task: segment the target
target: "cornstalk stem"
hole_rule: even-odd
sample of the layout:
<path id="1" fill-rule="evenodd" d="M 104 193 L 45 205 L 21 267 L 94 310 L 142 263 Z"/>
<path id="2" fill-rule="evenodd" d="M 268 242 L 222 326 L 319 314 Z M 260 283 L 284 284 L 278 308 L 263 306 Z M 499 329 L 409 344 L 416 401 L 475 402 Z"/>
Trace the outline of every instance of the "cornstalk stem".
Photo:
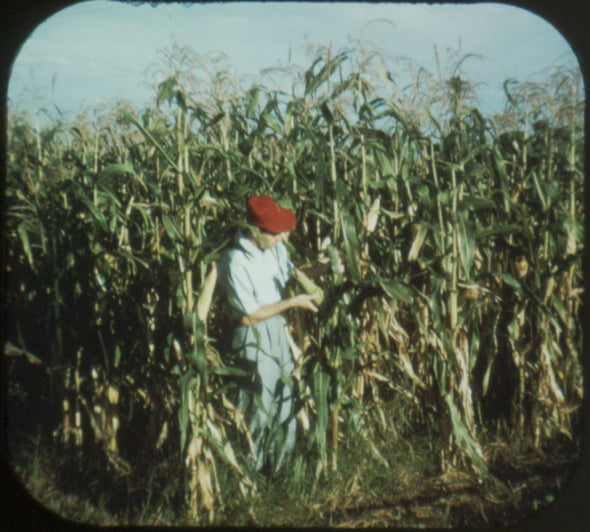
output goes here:
<path id="1" fill-rule="evenodd" d="M 570 218 L 572 226 L 572 231 L 575 224 L 575 206 L 576 202 L 574 176 L 575 162 L 574 131 L 572 126 L 570 137 L 571 146 L 570 151 Z M 574 300 L 572 297 L 574 277 L 576 268 L 576 264 L 571 264 L 568 274 L 566 290 L 567 304 L 567 321 L 568 329 L 567 334 L 570 335 L 573 328 L 574 320 L 573 316 L 574 308 Z M 574 243 L 574 247 L 571 251 L 575 253 L 575 232 L 573 235 Z M 568 241 L 568 248 L 570 247 Z"/>
<path id="2" fill-rule="evenodd" d="M 339 235 L 339 214 L 338 203 L 337 182 L 336 173 L 335 156 L 334 147 L 333 132 L 332 125 L 329 125 L 329 131 L 330 161 L 331 178 L 334 190 L 333 191 L 333 209 L 334 223 L 333 242 L 335 243 Z"/>
<path id="3" fill-rule="evenodd" d="M 221 125 L 222 137 L 225 153 L 229 156 L 229 143 L 227 135 L 225 121 L 222 120 Z M 226 174 L 228 183 L 232 183 L 231 168 L 229 159 L 230 158 L 226 156 L 225 160 L 226 166 Z"/>
<path id="4" fill-rule="evenodd" d="M 179 196 L 182 197 L 183 195 L 183 170 L 184 164 L 183 156 L 182 123 L 182 114 L 181 109 L 177 109 L 177 162 L 178 169 L 177 174 L 177 183 Z"/>
<path id="5" fill-rule="evenodd" d="M 443 246 L 441 253 L 444 254 L 446 246 L 445 247 L 443 237 L 445 233 L 443 221 L 442 217 L 442 213 L 439 196 L 437 194 L 437 201 L 436 199 L 437 207 L 437 212 L 441 238 L 441 242 Z M 435 185 L 437 192 L 439 189 L 439 183 L 436 169 L 434 153 L 434 147 L 432 139 L 430 141 L 430 155 L 432 172 Z"/>
<path id="6" fill-rule="evenodd" d="M 98 129 L 95 134 L 94 156 L 94 162 L 93 167 L 95 176 L 98 172 L 98 161 L 99 141 L 99 134 Z"/>
<path id="7" fill-rule="evenodd" d="M 40 163 L 37 168 L 38 172 L 38 177 L 40 181 L 43 176 L 42 170 L 43 164 L 43 154 L 41 142 L 39 123 L 37 119 L 36 126 L 36 142 L 37 146 L 38 158 Z"/>
<path id="8" fill-rule="evenodd" d="M 184 171 L 186 175 L 188 175 L 189 169 L 189 152 L 187 144 L 188 132 L 188 123 L 186 113 L 184 116 L 184 133 L 183 137 L 184 143 Z"/>
<path id="9" fill-rule="evenodd" d="M 361 138 L 361 153 L 362 175 L 362 180 L 363 200 L 366 200 L 367 194 L 367 187 L 366 164 L 366 151 L 364 141 L 364 135 L 361 135 L 360 140 Z"/>
<path id="10" fill-rule="evenodd" d="M 192 270 L 191 265 L 187 262 L 185 266 L 186 270 L 185 277 L 185 283 L 186 299 L 187 311 L 190 312 L 193 310 L 193 285 Z M 189 206 L 187 205 L 185 208 L 184 219 L 184 235 L 185 241 L 188 244 L 190 236 L 191 219 Z"/>
<path id="11" fill-rule="evenodd" d="M 452 250 L 452 276 L 450 296 L 450 324 L 454 336 L 457 322 L 457 251 L 457 242 L 458 236 L 456 214 L 457 193 L 455 169 L 451 167 L 452 187 L 453 191 L 452 210 L 453 227 Z"/>
<path id="12" fill-rule="evenodd" d="M 338 445 L 338 407 L 334 406 L 331 412 L 332 446 L 332 462 L 331 466 L 334 473 L 337 469 Z"/>

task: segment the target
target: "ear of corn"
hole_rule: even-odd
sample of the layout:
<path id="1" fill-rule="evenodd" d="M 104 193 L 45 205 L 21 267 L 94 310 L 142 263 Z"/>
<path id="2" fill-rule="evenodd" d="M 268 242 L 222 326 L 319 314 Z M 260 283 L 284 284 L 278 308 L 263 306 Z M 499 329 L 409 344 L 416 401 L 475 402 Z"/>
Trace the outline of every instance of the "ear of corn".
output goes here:
<path id="1" fill-rule="evenodd" d="M 315 300 L 314 300 L 317 305 L 322 305 L 324 298 L 324 294 L 323 290 L 304 273 L 300 270 L 294 267 L 292 274 L 297 281 L 302 287 L 306 293 L 315 296 Z"/>

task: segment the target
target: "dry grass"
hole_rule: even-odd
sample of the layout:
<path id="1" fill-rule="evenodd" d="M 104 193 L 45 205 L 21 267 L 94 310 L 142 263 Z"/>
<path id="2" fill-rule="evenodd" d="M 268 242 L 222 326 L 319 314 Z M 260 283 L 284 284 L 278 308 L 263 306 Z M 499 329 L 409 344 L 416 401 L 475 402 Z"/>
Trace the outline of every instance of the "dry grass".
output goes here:
<path id="1" fill-rule="evenodd" d="M 336 528 L 401 527 L 423 528 L 427 527 L 504 526 L 527 518 L 551 502 L 563 487 L 576 466 L 576 453 L 566 445 L 561 447 L 556 444 L 551 453 L 535 451 L 523 456 L 501 443 L 494 446 L 492 468 L 495 476 L 483 480 L 472 473 L 457 470 L 440 473 L 430 455 L 419 453 L 400 455 L 390 468 L 379 467 L 367 457 L 359 462 L 359 450 L 344 449 L 341 456 L 342 472 L 327 477 L 311 490 L 287 477 L 261 482 L 259 491 L 246 501 L 236 499 L 226 501 L 214 524 L 221 526 L 276 527 L 332 527 Z M 14 452 L 14 470 L 33 497 L 61 518 L 83 524 L 97 524 L 101 526 L 134 525 L 167 526 L 191 526 L 189 514 L 174 515 L 157 494 L 148 502 L 130 512 L 113 513 L 108 501 L 113 494 L 99 489 L 91 479 L 68 484 L 48 446 L 43 447 L 37 441 Z M 419 439 L 412 442 L 418 448 Z"/>

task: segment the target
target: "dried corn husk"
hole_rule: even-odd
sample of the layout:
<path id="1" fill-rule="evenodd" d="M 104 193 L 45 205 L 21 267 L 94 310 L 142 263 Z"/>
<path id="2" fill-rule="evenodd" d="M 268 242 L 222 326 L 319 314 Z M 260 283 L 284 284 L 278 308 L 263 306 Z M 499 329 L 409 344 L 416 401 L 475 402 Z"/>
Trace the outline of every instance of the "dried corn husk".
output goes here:
<path id="1" fill-rule="evenodd" d="M 203 284 L 203 286 L 197 302 L 197 315 L 202 322 L 206 321 L 213 295 L 217 280 L 217 266 L 214 262 Z"/>
<path id="2" fill-rule="evenodd" d="M 374 231 L 376 227 L 380 211 L 380 197 L 377 197 L 372 204 L 368 213 L 364 221 L 364 225 L 368 233 L 370 233 Z"/>

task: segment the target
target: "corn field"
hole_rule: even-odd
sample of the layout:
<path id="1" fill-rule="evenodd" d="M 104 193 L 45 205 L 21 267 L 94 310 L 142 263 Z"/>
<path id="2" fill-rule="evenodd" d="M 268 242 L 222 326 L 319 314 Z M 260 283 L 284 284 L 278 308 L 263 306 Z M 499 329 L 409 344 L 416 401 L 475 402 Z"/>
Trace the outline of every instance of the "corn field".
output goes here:
<path id="1" fill-rule="evenodd" d="M 474 85 L 462 75 L 463 56 L 443 76 L 417 71 L 410 87 L 399 88 L 383 56 L 360 46 L 337 53 L 317 46 L 309 68 L 267 72 L 267 82 L 244 89 L 232 78 L 221 57 L 176 47 L 164 51 L 154 69 L 154 104 L 141 110 L 125 102 L 66 120 L 55 112 L 41 125 L 34 116 L 9 108 L 6 189 L 7 365 L 11 403 L 28 396 L 60 451 L 72 457 L 71 468 L 85 469 L 89 462 L 122 485 L 127 496 L 166 469 L 165 498 L 185 510 L 189 523 L 215 524 L 236 499 L 247 499 L 261 489 L 260 478 L 246 467 L 250 433 L 236 403 L 241 370 L 224 356 L 216 262 L 244 219 L 246 196 L 269 193 L 296 212 L 299 222 L 288 243 L 292 259 L 304 273 L 320 265 L 325 273 L 313 279 L 325 297 L 316 316 L 294 311 L 287 315 L 292 337 L 301 350 L 295 374 L 283 378 L 294 393 L 299 442 L 285 475 L 308 481 L 311 491 L 342 469 L 342 456 L 353 437 L 358 436 L 370 460 L 388 469 L 387 449 L 417 433 L 427 435 L 440 472 L 468 471 L 482 479 L 488 478 L 494 446 L 499 440 L 517 449 L 541 449 L 559 440 L 579 442 L 583 388 L 581 363 L 583 294 L 583 87 L 578 69 L 558 68 L 543 82 L 505 81 L 506 107 L 502 114 L 487 117 L 479 113 Z M 273 74 L 290 78 L 291 92 L 270 88 Z"/>

